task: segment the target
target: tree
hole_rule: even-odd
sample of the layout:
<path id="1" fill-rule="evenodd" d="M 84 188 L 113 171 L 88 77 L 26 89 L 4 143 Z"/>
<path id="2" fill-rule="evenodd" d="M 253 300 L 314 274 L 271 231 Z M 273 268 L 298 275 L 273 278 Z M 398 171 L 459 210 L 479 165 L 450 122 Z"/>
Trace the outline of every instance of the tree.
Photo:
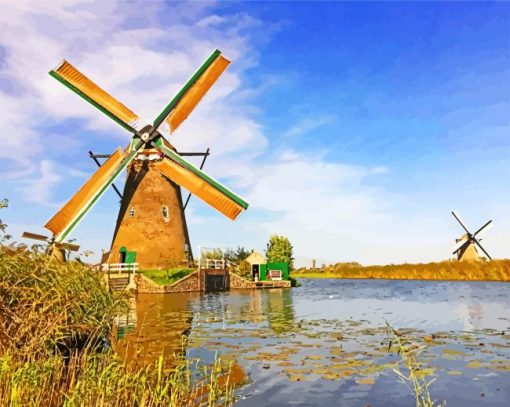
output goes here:
<path id="1" fill-rule="evenodd" d="M 0 200 L 0 209 L 7 208 L 8 206 L 8 200 L 6 199 L 2 199 L 4 200 Z M 6 229 L 7 225 L 2 223 L 1 218 L 0 220 L 0 232 L 1 230 L 4 234 Z"/>
<path id="2" fill-rule="evenodd" d="M 202 257 L 205 259 L 220 260 L 224 258 L 224 254 L 221 248 L 213 248 L 215 249 L 208 250 L 204 252 L 201 253 Z"/>
<path id="3" fill-rule="evenodd" d="M 238 264 L 238 265 L 250 255 L 252 251 L 246 250 L 244 247 L 238 246 L 237 249 L 228 248 L 224 251 L 224 255 L 225 259 L 232 263 Z"/>
<path id="4" fill-rule="evenodd" d="M 289 271 L 293 270 L 293 247 L 288 238 L 284 236 L 272 235 L 265 251 L 266 258 L 269 263 L 274 262 L 287 262 L 289 266 Z"/>
<path id="5" fill-rule="evenodd" d="M 1 219 L 0 220 L 0 233 L 1 231 L 2 235 L 0 238 L 0 246 L 3 246 L 3 243 L 5 243 L 11 239 L 12 239 L 12 235 L 6 234 L 7 225 L 3 223 Z M 1 200 L 0 201 L 0 209 L 7 208 L 8 206 L 8 201 L 7 199 L 3 199 Z"/>
<path id="6" fill-rule="evenodd" d="M 238 246 L 236 250 L 235 251 L 235 258 L 238 263 L 240 263 L 246 259 L 252 252 L 254 250 L 246 250 L 244 247 Z"/>
<path id="7" fill-rule="evenodd" d="M 235 270 L 236 274 L 240 275 L 242 277 L 247 279 L 251 279 L 251 273 L 252 269 L 251 268 L 251 264 L 244 260 L 242 260 L 239 265 Z"/>

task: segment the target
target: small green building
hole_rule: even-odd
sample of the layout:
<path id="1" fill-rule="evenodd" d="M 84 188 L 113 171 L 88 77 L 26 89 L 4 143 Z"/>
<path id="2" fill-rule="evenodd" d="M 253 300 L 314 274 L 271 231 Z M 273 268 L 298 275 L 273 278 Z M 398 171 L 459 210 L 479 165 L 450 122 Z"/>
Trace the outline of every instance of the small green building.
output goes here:
<path id="1" fill-rule="evenodd" d="M 276 281 L 285 280 L 285 281 L 289 280 L 289 272 L 288 263 L 284 262 L 276 262 L 272 263 L 261 264 L 259 267 L 259 281 L 270 281 L 272 280 Z"/>
<path id="2" fill-rule="evenodd" d="M 282 280 L 289 281 L 289 267 L 287 262 L 276 262 L 268 263 L 265 257 L 257 251 L 253 251 L 245 260 L 251 265 L 251 276 L 253 281 L 272 281 L 270 280 L 278 281 Z"/>

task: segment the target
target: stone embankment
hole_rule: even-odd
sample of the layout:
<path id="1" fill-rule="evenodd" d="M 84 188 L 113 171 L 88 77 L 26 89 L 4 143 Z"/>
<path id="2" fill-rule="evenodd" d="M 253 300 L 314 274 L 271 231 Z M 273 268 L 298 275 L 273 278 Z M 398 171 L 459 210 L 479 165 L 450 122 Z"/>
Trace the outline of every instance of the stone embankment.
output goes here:
<path id="1" fill-rule="evenodd" d="M 205 291 L 205 274 L 202 269 L 201 271 L 196 271 L 170 285 L 159 285 L 147 277 L 142 274 L 136 274 L 134 280 L 137 286 L 137 293 L 168 293 L 191 292 L 198 292 Z M 290 281 L 272 281 L 256 282 L 250 281 L 239 276 L 234 273 L 227 272 L 227 285 L 226 289 L 252 289 L 275 288 L 288 288 L 291 286 Z"/>

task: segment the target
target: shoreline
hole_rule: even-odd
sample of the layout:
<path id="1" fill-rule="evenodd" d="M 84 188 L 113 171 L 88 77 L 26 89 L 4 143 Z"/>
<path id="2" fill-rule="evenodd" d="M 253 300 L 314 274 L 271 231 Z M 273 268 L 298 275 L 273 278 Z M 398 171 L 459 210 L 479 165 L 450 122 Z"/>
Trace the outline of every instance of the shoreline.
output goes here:
<path id="1" fill-rule="evenodd" d="M 509 283 L 510 279 L 499 280 L 479 279 L 468 279 L 454 278 L 450 279 L 436 278 L 419 278 L 421 279 L 410 277 L 409 278 L 403 277 L 392 277 L 390 276 L 382 278 L 380 277 L 371 277 L 349 276 L 340 276 L 335 274 L 315 273 L 305 273 L 299 274 L 297 273 L 292 276 L 297 279 L 301 278 L 308 279 L 330 279 L 353 280 L 391 280 L 414 281 L 433 281 L 456 282 L 482 282 L 505 283 Z"/>

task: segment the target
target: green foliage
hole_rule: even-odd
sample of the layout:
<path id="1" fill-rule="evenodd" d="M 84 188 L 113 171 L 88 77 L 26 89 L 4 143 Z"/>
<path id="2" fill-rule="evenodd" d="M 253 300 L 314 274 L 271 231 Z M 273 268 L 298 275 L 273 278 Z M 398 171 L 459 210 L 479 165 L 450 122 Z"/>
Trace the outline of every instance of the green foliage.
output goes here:
<path id="1" fill-rule="evenodd" d="M 291 287 L 300 287 L 301 285 L 301 283 L 295 278 L 291 276 L 289 276 L 289 280 L 291 283 Z"/>
<path id="2" fill-rule="evenodd" d="M 239 264 L 235 271 L 240 276 L 247 279 L 251 279 L 252 278 L 251 273 L 251 265 L 248 261 L 242 260 Z"/>
<path id="3" fill-rule="evenodd" d="M 235 249 L 234 257 L 232 260 L 238 263 L 240 263 L 246 259 L 253 251 L 254 250 L 246 250 L 244 247 L 238 246 L 236 250 Z"/>
<path id="4" fill-rule="evenodd" d="M 224 258 L 224 254 L 221 248 L 216 248 L 203 252 L 202 253 L 202 258 L 206 259 L 215 260 L 220 260 Z"/>
<path id="5" fill-rule="evenodd" d="M 224 259 L 231 262 L 238 264 L 242 261 L 246 259 L 252 252 L 247 250 L 243 247 L 239 246 L 235 249 L 231 248 L 227 248 L 227 249 L 223 251 L 219 248 L 213 249 L 202 254 L 205 259 Z"/>
<path id="6" fill-rule="evenodd" d="M 239 246 L 235 249 L 229 248 L 223 251 L 219 248 L 213 249 L 206 252 L 202 253 L 203 259 L 219 260 L 224 259 L 227 261 L 229 269 L 233 272 L 245 278 L 251 279 L 251 265 L 243 261 L 253 252 L 244 248 L 244 247 Z"/>
<path id="7" fill-rule="evenodd" d="M 4 245 L 2 244 L 4 243 L 12 238 L 10 235 L 6 235 L 5 232 L 8 224 L 4 224 L 0 218 L 0 231 L 2 234 L 0 238 L 0 246 Z M 8 206 L 8 201 L 7 199 L 3 199 L 1 200 L 0 201 L 0 209 L 7 208 Z"/>
<path id="8" fill-rule="evenodd" d="M 272 235 L 265 251 L 266 258 L 268 263 L 277 262 L 287 262 L 289 265 L 289 271 L 292 271 L 294 269 L 293 264 L 294 259 L 293 256 L 293 247 L 288 238 L 283 236 Z"/>
<path id="9" fill-rule="evenodd" d="M 188 268 L 175 268 L 177 269 L 157 270 L 140 270 L 140 272 L 155 282 L 160 285 L 170 285 L 179 280 L 185 277 L 194 271 L 194 269 Z"/>

